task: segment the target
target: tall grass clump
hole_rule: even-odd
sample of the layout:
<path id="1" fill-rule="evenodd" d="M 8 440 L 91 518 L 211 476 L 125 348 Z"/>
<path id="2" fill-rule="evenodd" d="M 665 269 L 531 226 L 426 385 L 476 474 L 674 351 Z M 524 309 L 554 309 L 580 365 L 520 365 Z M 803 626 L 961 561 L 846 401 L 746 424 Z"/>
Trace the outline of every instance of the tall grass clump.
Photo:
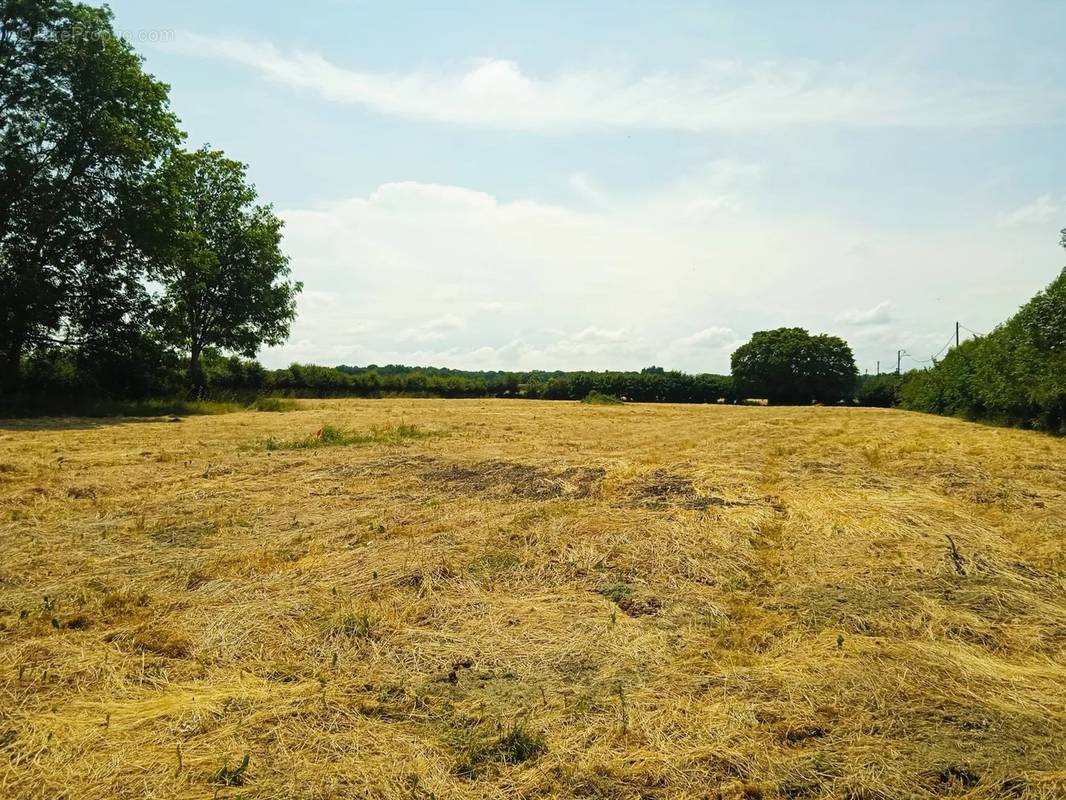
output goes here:
<path id="1" fill-rule="evenodd" d="M 294 400 L 290 399 L 271 396 L 258 396 L 248 406 L 249 410 L 261 412 L 286 412 L 296 410 L 299 406 Z"/>
<path id="2" fill-rule="evenodd" d="M 410 440 L 425 438 L 437 434 L 432 431 L 426 431 L 413 424 L 402 423 L 397 425 L 374 426 L 367 432 L 352 431 L 329 424 L 324 425 L 318 430 L 304 437 L 288 440 L 269 438 L 260 443 L 257 448 L 270 451 L 316 449 L 325 447 L 380 444 L 400 444 Z"/>
<path id="3" fill-rule="evenodd" d="M 581 403 L 596 405 L 616 405 L 624 403 L 618 396 L 604 393 L 596 390 L 592 390 L 582 399 Z"/>

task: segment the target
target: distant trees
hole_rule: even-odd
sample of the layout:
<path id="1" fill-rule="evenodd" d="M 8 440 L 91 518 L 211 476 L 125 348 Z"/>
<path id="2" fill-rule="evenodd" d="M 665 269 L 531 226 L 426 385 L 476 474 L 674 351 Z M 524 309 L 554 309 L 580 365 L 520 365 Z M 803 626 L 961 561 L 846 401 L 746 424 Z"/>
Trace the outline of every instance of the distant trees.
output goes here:
<path id="1" fill-rule="evenodd" d="M 826 335 L 812 336 L 803 328 L 780 328 L 775 330 L 755 332 L 750 341 L 732 353 L 731 362 L 734 390 L 739 397 L 766 398 L 770 403 L 803 404 L 814 402 L 828 403 L 851 399 L 858 373 L 850 346 L 842 338 Z"/>
<path id="2" fill-rule="evenodd" d="M 901 404 L 906 408 L 1066 433 L 1066 272 L 1065 268 L 1051 284 L 989 335 L 965 342 L 929 369 L 907 373 L 900 389 Z M 1062 245 L 1066 247 L 1065 229 L 1062 234 Z"/>
<path id="3" fill-rule="evenodd" d="M 156 250 L 156 274 L 164 289 L 155 313 L 169 341 L 189 354 L 189 381 L 196 390 L 205 386 L 201 358 L 206 348 L 216 347 L 252 357 L 262 344 L 279 344 L 288 336 L 290 324 L 295 316 L 295 299 L 303 285 L 285 280 L 289 273 L 288 260 L 280 248 L 282 223 L 269 206 L 256 205 L 256 190 L 247 182 L 245 165 L 225 157 L 221 152 L 204 147 L 194 152 L 174 152 L 157 177 L 157 204 L 165 234 Z"/>

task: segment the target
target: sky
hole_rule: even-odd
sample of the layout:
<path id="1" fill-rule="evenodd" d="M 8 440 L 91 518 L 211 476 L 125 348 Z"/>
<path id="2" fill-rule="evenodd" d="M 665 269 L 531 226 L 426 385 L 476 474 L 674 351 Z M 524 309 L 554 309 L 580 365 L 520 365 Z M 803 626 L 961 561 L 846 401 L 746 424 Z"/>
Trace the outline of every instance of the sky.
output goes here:
<path id="1" fill-rule="evenodd" d="M 730 353 L 758 330 L 790 325 L 842 336 L 852 345 L 860 371 L 893 370 L 901 348 L 904 368 L 922 366 L 950 342 L 958 320 L 964 335 L 988 332 L 1055 277 L 1066 263 L 1059 232 L 1066 224 L 1066 2 L 625 2 L 373 2 L 328 0 L 237 2 L 233 0 L 112 0 L 116 26 L 145 58 L 147 70 L 171 86 L 171 101 L 194 147 L 208 142 L 247 164 L 260 196 L 282 216 L 293 277 L 305 283 L 289 342 L 260 353 L 265 365 L 400 363 L 474 369 L 638 369 L 652 364 L 692 372 L 728 372 Z"/>

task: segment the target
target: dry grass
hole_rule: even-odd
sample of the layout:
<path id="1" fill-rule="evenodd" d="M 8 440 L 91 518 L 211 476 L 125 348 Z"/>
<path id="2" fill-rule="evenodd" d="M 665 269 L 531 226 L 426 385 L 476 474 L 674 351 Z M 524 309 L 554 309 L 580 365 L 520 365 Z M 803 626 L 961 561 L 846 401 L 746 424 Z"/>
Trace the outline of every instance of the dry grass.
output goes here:
<path id="1" fill-rule="evenodd" d="M 1066 797 L 1066 440 L 893 411 L 399 400 L 304 402 L 296 412 L 188 418 L 180 423 L 78 420 L 4 423 L 0 434 L 0 796 L 26 798 L 718 798 Z M 328 425 L 356 432 L 406 424 L 448 435 L 276 452 L 254 448 L 256 441 L 299 441 Z"/>

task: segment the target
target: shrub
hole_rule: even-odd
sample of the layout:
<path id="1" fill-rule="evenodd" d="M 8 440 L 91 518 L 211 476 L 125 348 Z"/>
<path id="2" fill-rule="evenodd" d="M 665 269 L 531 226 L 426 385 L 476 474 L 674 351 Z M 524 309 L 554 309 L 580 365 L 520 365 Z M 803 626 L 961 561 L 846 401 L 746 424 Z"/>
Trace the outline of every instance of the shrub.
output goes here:
<path id="1" fill-rule="evenodd" d="M 908 409 L 966 417 L 1066 434 L 1066 269 L 1053 282 L 989 335 L 963 343 L 930 369 L 908 373 L 900 388 L 900 403 Z"/>
<path id="2" fill-rule="evenodd" d="M 863 377 L 860 381 L 857 393 L 857 401 L 861 406 L 882 407 L 894 407 L 899 401 L 899 391 L 902 378 L 894 374 L 883 374 L 881 375 Z"/>
<path id="3" fill-rule="evenodd" d="M 581 403 L 604 405 L 613 405 L 622 404 L 623 401 L 617 396 L 600 392 L 596 390 L 592 390 L 582 399 Z"/>

